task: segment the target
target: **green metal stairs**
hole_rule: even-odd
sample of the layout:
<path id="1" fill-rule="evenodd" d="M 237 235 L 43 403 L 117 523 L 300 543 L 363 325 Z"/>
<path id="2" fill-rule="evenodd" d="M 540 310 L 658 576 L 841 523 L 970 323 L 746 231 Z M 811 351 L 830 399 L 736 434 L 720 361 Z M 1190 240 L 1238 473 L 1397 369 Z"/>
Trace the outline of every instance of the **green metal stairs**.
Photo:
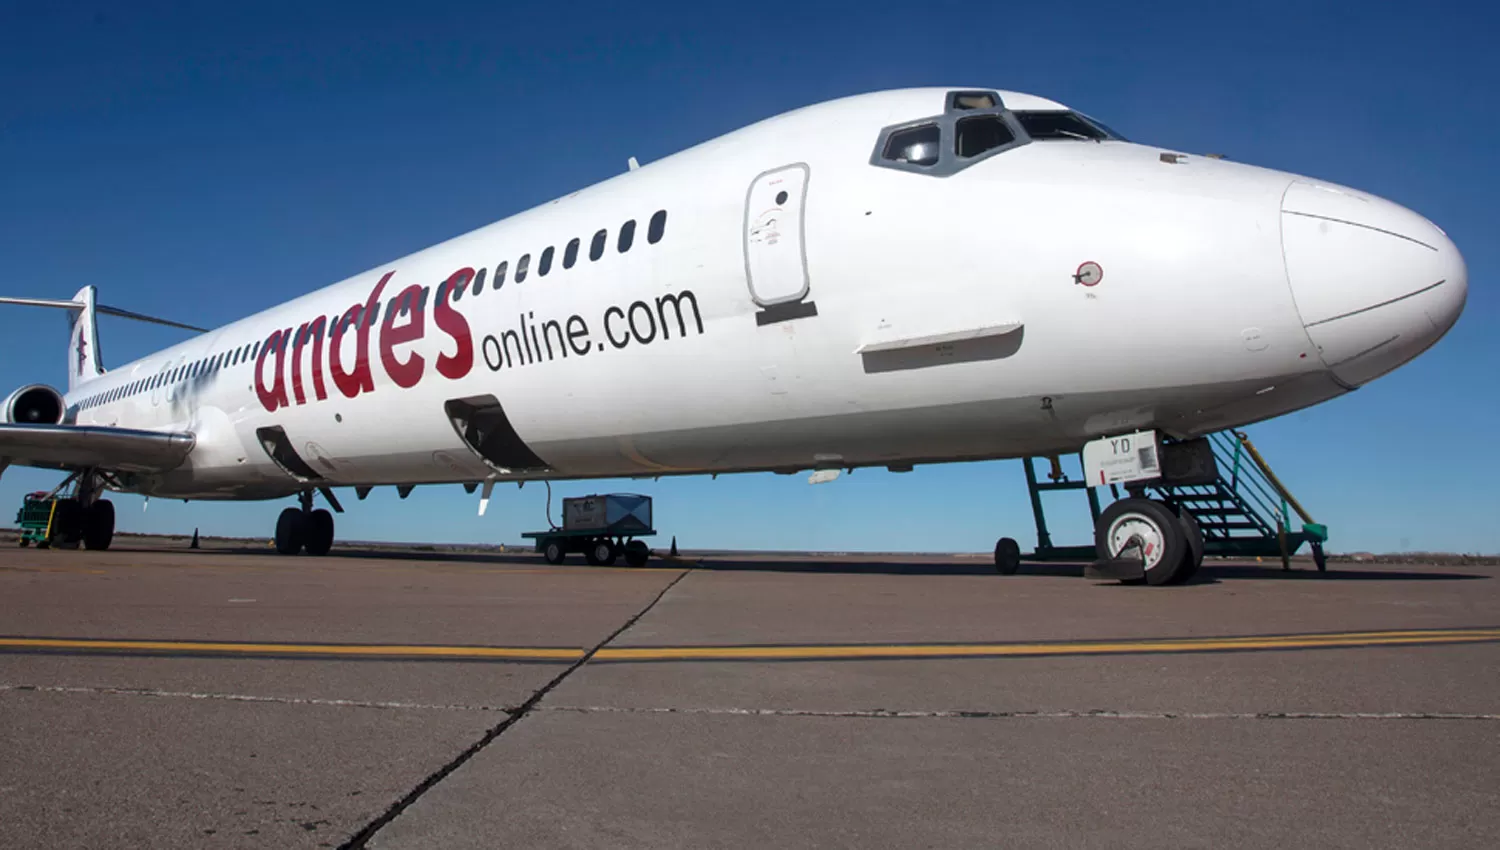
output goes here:
<path id="1" fill-rule="evenodd" d="M 1225 431 L 1207 436 L 1219 474 L 1212 483 L 1180 486 L 1149 486 L 1144 495 L 1169 503 L 1194 516 L 1203 534 L 1206 556 L 1277 558 L 1288 568 L 1290 557 L 1305 545 L 1309 547 L 1319 570 L 1327 568 L 1322 546 L 1327 539 L 1327 528 L 1315 522 L 1282 484 L 1243 432 Z M 1047 482 L 1040 480 L 1034 463 L 1041 458 L 1029 458 L 1024 461 L 1038 535 L 1037 550 L 1025 559 L 1042 561 L 1093 559 L 1094 546 L 1053 546 L 1046 524 L 1041 495 L 1056 490 L 1085 490 L 1092 515 L 1096 521 L 1102 508 L 1096 490 L 1082 480 L 1069 480 L 1054 459 Z M 1112 486 L 1113 497 L 1120 498 L 1121 492 Z M 1293 512 L 1300 518 L 1299 524 L 1292 521 Z"/>

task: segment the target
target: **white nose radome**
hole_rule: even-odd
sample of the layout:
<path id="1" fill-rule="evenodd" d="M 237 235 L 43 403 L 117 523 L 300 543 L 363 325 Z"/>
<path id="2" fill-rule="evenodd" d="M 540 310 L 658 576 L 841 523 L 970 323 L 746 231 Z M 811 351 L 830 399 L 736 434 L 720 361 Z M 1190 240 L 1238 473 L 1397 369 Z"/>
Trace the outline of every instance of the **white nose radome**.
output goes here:
<path id="1" fill-rule="evenodd" d="M 1282 203 L 1282 240 L 1287 273 L 1300 316 L 1323 361 L 1339 381 L 1350 386 L 1361 385 L 1406 363 L 1436 342 L 1455 323 L 1466 301 L 1467 271 L 1462 256 L 1444 233 L 1425 218 L 1395 203 L 1340 187 L 1297 181 L 1289 186 Z"/>

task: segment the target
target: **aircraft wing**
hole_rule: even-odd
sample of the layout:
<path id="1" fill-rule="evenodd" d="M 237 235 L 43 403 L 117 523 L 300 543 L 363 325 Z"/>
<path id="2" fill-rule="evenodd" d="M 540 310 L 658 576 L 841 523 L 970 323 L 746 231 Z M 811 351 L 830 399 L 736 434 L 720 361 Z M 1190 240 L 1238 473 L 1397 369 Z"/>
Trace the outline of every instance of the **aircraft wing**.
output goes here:
<path id="1" fill-rule="evenodd" d="M 181 464 L 196 443 L 192 433 L 150 431 L 109 427 L 31 424 L 0 424 L 0 469 L 9 464 L 50 468 L 98 467 L 105 470 L 149 473 L 169 470 Z"/>

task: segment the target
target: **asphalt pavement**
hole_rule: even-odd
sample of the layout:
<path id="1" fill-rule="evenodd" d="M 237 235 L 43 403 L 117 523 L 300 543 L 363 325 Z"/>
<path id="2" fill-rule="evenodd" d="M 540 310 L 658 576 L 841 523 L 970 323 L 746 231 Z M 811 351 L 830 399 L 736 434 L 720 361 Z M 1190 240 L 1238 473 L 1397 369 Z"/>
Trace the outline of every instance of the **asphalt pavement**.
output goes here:
<path id="1" fill-rule="evenodd" d="M 324 558 L 280 558 L 257 549 L 156 547 L 135 544 L 105 553 L 0 549 L 0 846 L 9 847 L 1200 847 L 1481 847 L 1500 840 L 1500 568 L 1423 564 L 1334 565 L 1329 573 L 1212 562 L 1185 588 L 1129 587 L 1085 581 L 1076 566 L 1031 566 L 1002 578 L 974 557 L 718 556 L 632 568 L 550 567 L 531 555 L 344 552 Z"/>

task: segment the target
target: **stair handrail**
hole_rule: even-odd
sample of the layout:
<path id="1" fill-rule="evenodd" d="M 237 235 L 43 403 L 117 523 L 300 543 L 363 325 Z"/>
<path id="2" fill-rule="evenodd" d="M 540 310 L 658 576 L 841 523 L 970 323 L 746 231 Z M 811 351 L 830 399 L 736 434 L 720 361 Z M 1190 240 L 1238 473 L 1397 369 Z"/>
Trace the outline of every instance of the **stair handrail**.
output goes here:
<path id="1" fill-rule="evenodd" d="M 1223 463 L 1232 447 L 1233 457 L 1229 458 L 1234 470 L 1228 488 L 1244 505 L 1267 533 L 1273 530 L 1277 522 L 1285 524 L 1287 519 L 1286 502 L 1275 497 L 1273 484 L 1261 477 L 1251 474 L 1250 468 L 1243 467 L 1245 474 L 1241 475 L 1242 468 L 1240 460 L 1242 454 L 1248 457 L 1248 452 L 1243 451 L 1240 443 L 1220 433 L 1211 434 L 1219 461 Z"/>
<path id="2" fill-rule="evenodd" d="M 1234 435 L 1244 447 L 1248 455 L 1280 497 L 1284 504 L 1291 506 L 1306 524 L 1315 524 L 1309 513 L 1295 498 L 1278 478 L 1250 440 L 1247 434 L 1241 431 L 1233 431 Z"/>

